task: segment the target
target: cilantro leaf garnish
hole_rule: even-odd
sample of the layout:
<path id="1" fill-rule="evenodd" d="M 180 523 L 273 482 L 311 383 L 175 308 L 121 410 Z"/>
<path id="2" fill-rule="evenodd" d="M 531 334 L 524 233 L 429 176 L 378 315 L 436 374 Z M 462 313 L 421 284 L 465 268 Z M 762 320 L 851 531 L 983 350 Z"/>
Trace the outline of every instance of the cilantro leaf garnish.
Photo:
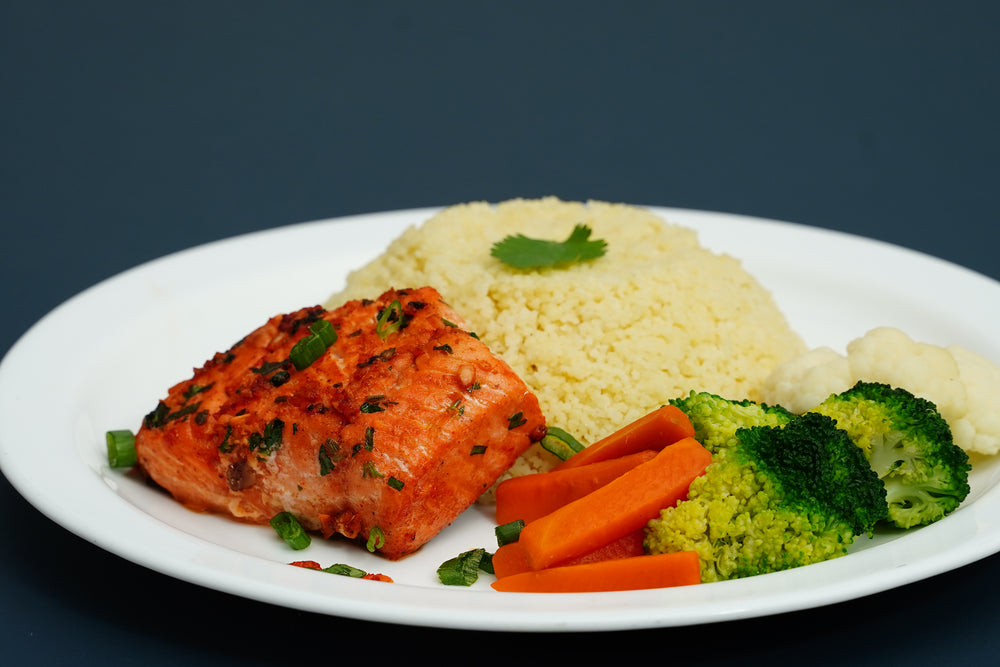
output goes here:
<path id="1" fill-rule="evenodd" d="M 564 265 L 599 258 L 606 253 L 607 243 L 603 240 L 590 240 L 591 230 L 587 225 L 577 224 L 568 238 L 563 242 L 530 238 L 522 234 L 510 235 L 492 246 L 491 255 L 507 265 L 517 268 L 537 268 Z"/>

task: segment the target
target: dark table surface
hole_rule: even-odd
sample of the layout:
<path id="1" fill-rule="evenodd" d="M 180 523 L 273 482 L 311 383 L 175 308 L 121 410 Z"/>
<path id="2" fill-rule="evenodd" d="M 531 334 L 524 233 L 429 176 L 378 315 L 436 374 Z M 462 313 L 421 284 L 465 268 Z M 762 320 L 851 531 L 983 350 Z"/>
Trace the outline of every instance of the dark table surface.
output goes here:
<path id="1" fill-rule="evenodd" d="M 999 6 L 990 2 L 440 3 L 232 2 L 14 2 L 0 3 L 0 193 L 3 302 L 0 353 L 48 311 L 98 281 L 166 253 L 245 232 L 354 213 L 546 195 L 735 212 L 846 231 L 920 250 L 999 278 L 994 227 L 1000 208 Z M 376 662 L 430 658 L 468 663 L 556 657 L 567 664 L 657 658 L 712 665 L 750 659 L 818 664 L 987 664 L 1000 654 L 1000 555 L 930 579 L 853 601 L 801 612 L 700 626 L 564 636 L 499 634 L 400 626 L 322 616 L 255 602 L 170 579 L 106 552 L 43 517 L 0 477 L 0 503 L 6 535 L 0 540 L 0 660 L 5 664 L 257 664 L 337 659 L 347 649 Z"/>

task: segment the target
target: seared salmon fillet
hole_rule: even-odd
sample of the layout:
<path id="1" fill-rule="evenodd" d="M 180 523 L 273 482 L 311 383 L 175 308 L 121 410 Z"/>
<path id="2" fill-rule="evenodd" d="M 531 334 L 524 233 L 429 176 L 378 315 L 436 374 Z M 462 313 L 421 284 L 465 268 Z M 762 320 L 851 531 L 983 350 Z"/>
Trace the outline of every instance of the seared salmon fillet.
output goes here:
<path id="1" fill-rule="evenodd" d="M 266 523 L 278 512 L 289 511 L 308 529 L 365 541 L 388 559 L 397 559 L 417 550 L 464 511 L 533 443 L 545 435 L 545 422 L 536 397 L 512 369 L 481 342 L 432 287 L 391 290 L 373 300 L 351 301 L 333 310 L 313 307 L 273 317 L 225 352 L 217 353 L 185 381 L 176 384 L 143 421 L 135 439 L 139 466 L 149 478 L 190 509 L 227 514 L 245 522 Z M 318 358 L 305 365 L 295 354 L 309 344 Z"/>

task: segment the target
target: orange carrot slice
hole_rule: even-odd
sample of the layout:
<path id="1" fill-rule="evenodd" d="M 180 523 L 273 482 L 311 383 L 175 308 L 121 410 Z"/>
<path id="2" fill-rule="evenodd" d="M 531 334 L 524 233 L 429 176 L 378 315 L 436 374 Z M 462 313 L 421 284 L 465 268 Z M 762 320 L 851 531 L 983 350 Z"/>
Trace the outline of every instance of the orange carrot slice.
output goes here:
<path id="1" fill-rule="evenodd" d="M 695 438 L 686 438 L 661 450 L 654 458 L 631 469 L 602 487 L 527 524 L 520 533 L 519 540 L 531 569 L 539 570 L 554 566 L 603 546 L 631 532 L 641 529 L 663 509 L 672 505 L 685 496 L 692 480 L 702 474 L 711 461 L 711 455 Z"/>
<path id="2" fill-rule="evenodd" d="M 494 573 L 498 578 L 505 577 L 532 569 L 528 565 L 524 551 L 519 542 L 511 542 L 503 545 L 497 548 L 492 557 L 492 564 Z"/>
<path id="3" fill-rule="evenodd" d="M 646 449 L 657 450 L 681 440 L 695 435 L 694 427 L 686 414 L 676 406 L 668 404 L 653 411 L 578 452 L 556 466 L 553 470 L 561 470 L 618 457 Z"/>
<path id="4" fill-rule="evenodd" d="M 601 592 L 635 590 L 690 585 L 700 583 L 700 569 L 697 554 L 691 550 L 671 553 L 637 556 L 582 564 L 561 566 L 535 571 L 522 572 L 497 579 L 491 586 L 496 590 L 506 592 Z"/>
<path id="5" fill-rule="evenodd" d="M 529 522 L 589 493 L 638 465 L 652 459 L 657 453 L 651 450 L 644 450 L 639 452 L 564 470 L 536 473 L 510 478 L 500 483 L 495 490 L 495 504 L 496 522 L 500 525 L 520 519 Z"/>
<path id="6" fill-rule="evenodd" d="M 643 545 L 644 535 L 644 529 L 639 529 L 595 550 L 568 561 L 565 565 L 575 565 L 614 559 L 640 556 L 645 554 Z M 495 575 L 500 578 L 530 570 L 523 547 L 517 541 L 500 546 L 493 555 L 492 562 Z"/>
<path id="7" fill-rule="evenodd" d="M 644 529 L 640 528 L 625 535 L 610 543 L 568 561 L 565 565 L 573 565 L 622 558 L 641 556 L 645 553 L 643 544 L 645 533 Z"/>

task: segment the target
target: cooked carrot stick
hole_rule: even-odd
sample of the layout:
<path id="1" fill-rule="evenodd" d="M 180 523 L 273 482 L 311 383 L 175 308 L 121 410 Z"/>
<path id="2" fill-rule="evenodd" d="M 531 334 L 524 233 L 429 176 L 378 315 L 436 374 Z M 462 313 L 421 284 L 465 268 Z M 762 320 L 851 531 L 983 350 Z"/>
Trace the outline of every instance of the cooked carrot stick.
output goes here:
<path id="1" fill-rule="evenodd" d="M 564 565 L 573 565 L 622 558 L 641 556 L 645 554 L 643 543 L 645 533 L 644 529 L 640 528 L 625 535 L 610 543 L 568 561 Z"/>
<path id="2" fill-rule="evenodd" d="M 580 451 L 558 464 L 553 470 L 560 470 L 618 457 L 644 449 L 657 450 L 688 437 L 694 437 L 695 433 L 693 425 L 687 415 L 676 406 L 668 404 L 649 413 Z"/>
<path id="3" fill-rule="evenodd" d="M 525 557 L 524 551 L 519 542 L 511 542 L 497 548 L 492 557 L 492 564 L 494 573 L 498 578 L 505 577 L 522 572 L 530 570 Z"/>
<path id="4" fill-rule="evenodd" d="M 568 561 L 565 565 L 575 565 L 620 558 L 634 557 L 644 555 L 643 541 L 644 537 L 644 530 L 640 529 L 627 534 L 616 540 L 595 550 Z M 512 542 L 498 548 L 493 555 L 492 562 L 495 575 L 499 578 L 530 570 L 523 547 L 517 542 Z"/>
<path id="5" fill-rule="evenodd" d="M 519 540 L 531 569 L 538 570 L 557 565 L 607 544 L 643 526 L 663 509 L 672 505 L 685 496 L 692 480 L 701 475 L 711 461 L 711 454 L 693 438 L 686 438 L 663 449 L 652 459 L 626 472 L 602 487 L 527 524 L 520 533 Z"/>
<path id="6" fill-rule="evenodd" d="M 565 470 L 536 473 L 510 478 L 500 483 L 495 490 L 495 504 L 496 522 L 501 525 L 519 519 L 529 522 L 589 493 L 638 465 L 652 459 L 656 453 L 650 449 Z"/>
<path id="7" fill-rule="evenodd" d="M 634 590 L 689 585 L 700 583 L 700 568 L 697 554 L 691 550 L 671 553 L 639 556 L 582 564 L 561 566 L 535 571 L 522 572 L 497 579 L 491 586 L 496 590 L 506 592 L 596 592 Z"/>

